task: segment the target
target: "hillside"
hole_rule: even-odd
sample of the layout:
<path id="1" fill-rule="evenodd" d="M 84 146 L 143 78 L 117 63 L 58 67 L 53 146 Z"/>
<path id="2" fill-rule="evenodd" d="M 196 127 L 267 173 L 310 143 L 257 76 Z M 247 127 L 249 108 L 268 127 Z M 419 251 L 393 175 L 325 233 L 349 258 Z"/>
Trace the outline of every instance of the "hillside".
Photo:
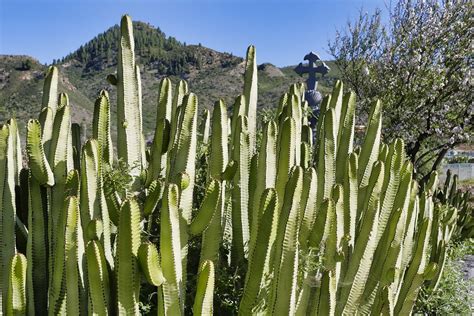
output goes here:
<path id="1" fill-rule="evenodd" d="M 25 126 L 27 119 L 32 118 L 37 118 L 41 108 L 42 92 L 44 76 L 47 66 L 41 64 L 33 58 L 28 56 L 16 56 L 4 55 L 0 57 L 0 121 L 3 122 L 11 117 L 17 117 L 21 126 Z M 72 117 L 75 122 L 81 122 L 92 114 L 93 102 L 86 96 L 69 81 L 68 77 L 61 74 L 59 81 L 59 90 L 68 94 L 72 108 Z"/>
<path id="2" fill-rule="evenodd" d="M 191 90 L 199 96 L 200 108 L 210 108 L 215 101 L 222 97 L 230 107 L 235 97 L 242 91 L 245 60 L 232 54 L 219 52 L 199 45 L 187 45 L 172 37 L 166 36 L 161 30 L 143 22 L 134 22 L 135 49 L 137 61 L 141 68 L 143 90 L 144 128 L 148 136 L 152 134 L 155 119 L 157 92 L 160 79 L 168 75 L 174 82 L 182 78 L 187 80 Z M 68 93 L 73 109 L 73 120 L 79 123 L 91 121 L 94 100 L 101 88 L 110 91 L 113 106 L 115 102 L 116 89 L 107 83 L 106 76 L 116 71 L 117 49 L 119 34 L 118 26 L 114 26 L 99 35 L 70 54 L 53 62 L 60 70 L 60 91 Z M 2 55 L 0 59 L 0 120 L 3 121 L 12 116 L 17 117 L 22 125 L 31 117 L 37 117 L 40 107 L 44 73 L 47 67 L 30 56 L 12 56 Z M 267 63 L 259 65 L 259 107 L 272 107 L 276 105 L 279 97 L 292 83 L 304 80 L 289 67 L 279 68 Z M 319 87 L 323 94 L 335 76 L 331 72 Z M 114 116 L 115 106 L 112 110 Z"/>

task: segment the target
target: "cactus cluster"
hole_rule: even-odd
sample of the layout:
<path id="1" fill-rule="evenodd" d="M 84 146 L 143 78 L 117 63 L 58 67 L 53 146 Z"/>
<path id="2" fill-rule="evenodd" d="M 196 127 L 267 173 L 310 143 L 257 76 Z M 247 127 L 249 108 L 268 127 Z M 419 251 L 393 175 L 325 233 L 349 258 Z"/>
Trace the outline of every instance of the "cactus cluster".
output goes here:
<path id="1" fill-rule="evenodd" d="M 139 314 L 140 288 L 144 281 L 157 288 L 159 315 L 182 315 L 188 305 L 195 315 L 213 314 L 215 282 L 219 265 L 243 266 L 245 283 L 238 313 L 244 315 L 255 314 L 298 315 L 409 314 L 422 284 L 428 280 L 435 287 L 440 276 L 448 242 L 454 231 L 469 228 L 472 236 L 472 216 L 453 207 L 448 213 L 434 207 L 433 194 L 438 189 L 436 172 L 422 189 L 413 178 L 413 166 L 406 157 L 402 139 L 385 145 L 381 138 L 382 111 L 380 102 L 374 103 L 362 145 L 354 148 L 355 96 L 350 92 L 344 94 L 342 82 L 336 82 L 332 94 L 323 99 L 317 126 L 313 129 L 309 124 L 303 84 L 294 84 L 281 98 L 275 117 L 260 127 L 257 121 L 257 68 L 255 47 L 248 48 L 243 94 L 236 98 L 231 116 L 224 101 L 217 101 L 211 113 L 207 111 L 198 134 L 198 100 L 183 80 L 174 85 L 166 78 L 160 82 L 155 133 L 152 145 L 147 147 L 143 138 L 140 71 L 135 63 L 132 22 L 128 16 L 122 18 L 118 73 L 107 78 L 117 89 L 117 136 L 115 147 L 112 141 L 109 98 L 107 91 L 101 91 L 95 104 L 92 137 L 82 145 L 79 125 L 72 123 L 67 94 L 58 94 L 58 69 L 50 67 L 45 80 L 42 109 L 38 120 L 32 119 L 27 124 L 26 146 L 27 162 L 24 166 L 17 122 L 13 119 L 0 128 L 0 310 L 7 315 L 61 314 L 78 315 Z M 198 271 L 188 271 L 189 243 L 196 238 L 201 241 Z M 199 146 L 206 146 L 207 176 L 196 183 L 196 164 Z M 115 168 L 125 164 L 127 184 L 118 187 L 110 180 Z M 194 302 L 187 301 L 188 274 L 198 272 Z M 449 197 L 459 209 L 465 206 L 453 192 Z M 227 242 L 229 258 L 224 258 L 221 250 Z M 204 187 L 203 197 L 195 193 L 198 187 Z M 443 192 L 452 191 L 455 185 L 447 184 Z"/>
<path id="2" fill-rule="evenodd" d="M 468 191 L 462 190 L 458 188 L 458 175 L 454 174 L 448 169 L 444 185 L 437 190 L 436 196 L 439 202 L 439 206 L 444 209 L 441 211 L 448 213 L 444 216 L 452 220 L 457 219 L 457 223 L 453 228 L 454 230 L 450 233 L 456 236 L 457 239 L 465 239 L 474 238 L 474 211 L 472 207 L 472 204 L 474 196 Z M 453 211 L 457 215 L 451 218 Z"/>

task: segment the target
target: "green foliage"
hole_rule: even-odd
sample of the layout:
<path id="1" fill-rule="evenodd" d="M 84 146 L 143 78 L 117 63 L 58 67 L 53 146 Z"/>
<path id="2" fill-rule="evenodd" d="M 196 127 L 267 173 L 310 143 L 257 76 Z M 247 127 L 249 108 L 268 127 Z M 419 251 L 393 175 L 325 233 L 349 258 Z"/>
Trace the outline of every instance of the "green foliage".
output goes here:
<path id="1" fill-rule="evenodd" d="M 426 288 L 422 289 L 415 307 L 415 312 L 431 315 L 469 315 L 474 302 L 470 290 L 474 284 L 473 280 L 466 280 L 463 270 L 463 260 L 467 254 L 472 256 L 474 252 L 474 243 L 471 239 L 462 243 L 454 244 L 450 247 L 448 257 L 440 283 L 436 289 Z"/>
<path id="2" fill-rule="evenodd" d="M 474 163 L 474 158 L 472 157 L 467 156 L 463 155 L 456 155 L 456 156 L 446 159 L 448 164 L 461 163 Z"/>
<path id="3" fill-rule="evenodd" d="M 136 51 L 141 57 L 139 61 L 142 65 L 149 66 L 153 65 L 159 72 L 168 76 L 179 75 L 185 72 L 189 71 L 190 67 L 201 68 L 205 57 L 198 51 L 194 51 L 173 37 L 165 34 L 159 28 L 155 28 L 148 24 L 140 22 L 133 24 Z M 86 44 L 81 46 L 78 50 L 68 55 L 64 58 L 64 62 L 75 60 L 79 61 L 88 68 L 92 68 L 92 65 L 100 61 L 108 65 L 114 65 L 116 60 L 116 53 L 119 49 L 117 40 L 120 36 L 120 29 L 117 25 L 100 34 Z"/>
<path id="4" fill-rule="evenodd" d="M 420 179 L 427 180 L 431 172 L 438 169 L 446 152 L 457 145 L 471 142 L 473 130 L 473 116 L 472 105 L 474 97 L 469 81 L 472 77 L 470 71 L 472 67 L 469 57 L 472 50 L 469 38 L 458 34 L 471 34 L 474 23 L 471 18 L 474 11 L 473 3 L 468 0 L 399 0 L 385 10 L 377 9 L 373 14 L 361 9 L 361 14 L 336 33 L 335 39 L 329 42 L 329 50 L 340 73 L 340 79 L 346 82 L 359 98 L 359 108 L 364 113 L 369 113 L 372 100 L 379 99 L 384 103 L 384 135 L 389 141 L 401 136 L 405 140 L 408 155 L 415 167 Z M 386 22 L 384 16 L 390 17 Z"/>
<path id="5" fill-rule="evenodd" d="M 20 70 L 26 71 L 30 70 L 32 68 L 32 64 L 33 64 L 31 60 L 32 59 L 26 59 L 26 60 L 22 62 L 20 68 L 22 69 Z"/>
<path id="6" fill-rule="evenodd" d="M 131 167 L 121 160 L 116 160 L 113 166 L 105 165 L 103 172 L 103 180 L 105 193 L 117 193 L 120 197 L 125 198 L 128 192 L 130 192 L 131 186 L 132 177 L 130 171 Z"/>

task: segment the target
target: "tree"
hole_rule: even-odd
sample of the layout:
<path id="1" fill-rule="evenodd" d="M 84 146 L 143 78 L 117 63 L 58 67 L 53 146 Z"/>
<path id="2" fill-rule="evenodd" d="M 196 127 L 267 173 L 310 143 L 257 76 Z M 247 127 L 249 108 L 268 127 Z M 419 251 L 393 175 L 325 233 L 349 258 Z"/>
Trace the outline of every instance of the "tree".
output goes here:
<path id="1" fill-rule="evenodd" d="M 31 63 L 33 62 L 29 59 L 25 59 L 27 60 L 22 61 L 21 68 L 21 70 L 26 71 L 31 69 L 33 64 Z"/>
<path id="2" fill-rule="evenodd" d="M 426 177 L 429 172 L 438 168 L 448 150 L 459 144 L 469 142 L 473 132 L 474 120 L 473 112 L 474 96 L 473 64 L 474 56 L 472 49 L 474 34 L 473 3 L 469 0 L 401 0 L 394 6 L 388 6 L 387 11 L 389 18 L 385 26 L 381 21 L 382 11 L 378 10 L 372 15 L 361 12 L 356 22 L 348 22 L 346 28 L 337 32 L 334 40 L 329 42 L 329 51 L 341 73 L 342 79 L 358 95 L 360 111 L 367 112 L 371 101 L 376 98 L 381 99 L 384 105 L 384 138 L 391 139 L 401 136 L 406 142 L 407 152 L 420 177 Z"/>

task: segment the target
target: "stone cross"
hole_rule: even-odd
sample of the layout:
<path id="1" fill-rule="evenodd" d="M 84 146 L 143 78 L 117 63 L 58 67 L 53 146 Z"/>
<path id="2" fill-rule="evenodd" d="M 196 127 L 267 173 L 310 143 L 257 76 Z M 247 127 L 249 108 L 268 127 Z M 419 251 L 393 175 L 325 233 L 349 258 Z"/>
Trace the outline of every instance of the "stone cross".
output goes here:
<path id="1" fill-rule="evenodd" d="M 308 61 L 308 65 L 304 65 L 301 63 L 293 70 L 301 76 L 307 72 L 309 76 L 306 82 L 307 86 L 304 97 L 307 102 L 312 110 L 313 115 L 310 120 L 310 123 L 313 128 L 316 124 L 316 118 L 319 116 L 320 108 L 319 106 L 322 100 L 322 96 L 320 92 L 316 90 L 318 82 L 317 83 L 316 74 L 326 75 L 330 69 L 320 58 L 317 54 L 311 52 L 303 58 Z"/>
<path id="2" fill-rule="evenodd" d="M 308 53 L 303 59 L 308 61 L 308 65 L 306 67 L 301 63 L 294 69 L 297 74 L 302 75 L 308 72 L 309 76 L 307 82 L 307 90 L 316 90 L 317 86 L 316 74 L 319 73 L 324 76 L 329 72 L 330 68 L 322 61 L 318 55 L 313 52 Z M 319 60 L 321 65 L 318 66 L 316 65 Z"/>

